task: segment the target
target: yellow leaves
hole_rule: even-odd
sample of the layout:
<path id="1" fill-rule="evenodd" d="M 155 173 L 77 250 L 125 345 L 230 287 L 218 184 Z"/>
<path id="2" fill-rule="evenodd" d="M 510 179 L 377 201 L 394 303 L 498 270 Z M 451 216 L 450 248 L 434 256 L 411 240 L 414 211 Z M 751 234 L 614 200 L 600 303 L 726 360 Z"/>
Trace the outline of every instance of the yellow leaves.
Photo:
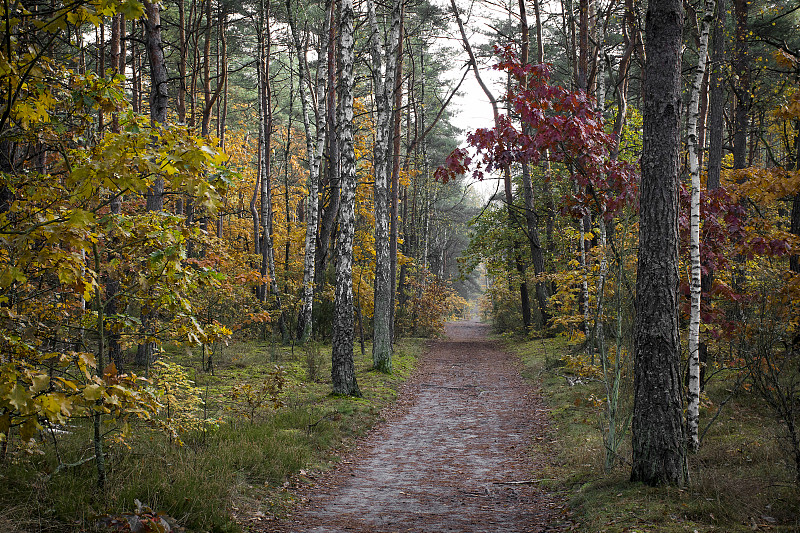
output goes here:
<path id="1" fill-rule="evenodd" d="M 9 404 L 22 413 L 27 415 L 28 409 L 28 405 L 31 399 L 29 392 L 19 383 L 15 383 L 8 393 L 3 396 L 3 399 L 7 400 Z"/>
<path id="2" fill-rule="evenodd" d="M 789 197 L 800 193 L 800 171 L 788 171 L 778 167 L 767 169 L 763 168 L 751 167 L 744 169 L 725 173 L 728 180 L 732 182 L 733 192 L 737 199 L 747 198 L 758 204 L 767 204 L 783 198 Z"/>
<path id="3" fill-rule="evenodd" d="M 31 124 L 44 123 L 49 122 L 50 118 L 46 104 L 39 100 L 19 101 L 13 109 L 15 119 L 19 122 L 24 129 L 29 129 Z"/>
<path id="4" fill-rule="evenodd" d="M 44 416 L 46 416 L 50 422 L 65 423 L 72 412 L 73 408 L 73 400 L 64 393 L 57 392 L 39 397 L 38 403 Z"/>
<path id="5" fill-rule="evenodd" d="M 0 276 L 0 287 L 6 288 L 11 286 L 13 282 L 21 283 L 25 283 L 27 280 L 27 278 L 22 271 L 18 268 L 11 265 L 7 265 Z"/>
<path id="6" fill-rule="evenodd" d="M 144 9 L 142 3 L 136 0 L 125 0 L 119 4 L 119 12 L 125 16 L 129 20 L 136 20 L 144 14 Z"/>
<path id="7" fill-rule="evenodd" d="M 773 114 L 778 119 L 788 121 L 795 119 L 800 118 L 800 91 L 795 90 L 789 98 L 788 102 L 774 110 Z"/>
<path id="8" fill-rule="evenodd" d="M 31 377 L 31 391 L 35 394 L 45 390 L 49 387 L 50 383 L 50 376 L 47 374 L 39 374 Z"/>
<path id="9" fill-rule="evenodd" d="M 98 400 L 102 397 L 103 393 L 103 387 L 97 384 L 92 383 L 86 386 L 83 391 L 83 395 L 86 399 L 90 401 L 94 401 Z"/>

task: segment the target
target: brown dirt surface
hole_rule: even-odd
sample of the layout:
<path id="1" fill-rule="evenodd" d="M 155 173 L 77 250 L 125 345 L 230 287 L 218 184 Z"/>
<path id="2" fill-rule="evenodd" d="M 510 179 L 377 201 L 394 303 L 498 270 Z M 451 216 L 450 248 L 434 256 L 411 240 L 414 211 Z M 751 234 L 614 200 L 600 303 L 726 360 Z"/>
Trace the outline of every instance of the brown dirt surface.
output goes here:
<path id="1" fill-rule="evenodd" d="M 319 478 L 299 494 L 303 504 L 281 523 L 268 526 L 269 530 L 296 533 L 371 532 L 522 532 L 565 531 L 571 527 L 564 503 L 541 489 L 536 482 L 550 457 L 532 448 L 531 443 L 548 443 L 548 413 L 536 391 L 520 376 L 517 358 L 503 351 L 487 338 L 488 326 L 466 321 L 447 324 L 447 339 L 432 343 L 412 378 L 405 384 L 399 399 L 381 422 L 332 473 Z"/>

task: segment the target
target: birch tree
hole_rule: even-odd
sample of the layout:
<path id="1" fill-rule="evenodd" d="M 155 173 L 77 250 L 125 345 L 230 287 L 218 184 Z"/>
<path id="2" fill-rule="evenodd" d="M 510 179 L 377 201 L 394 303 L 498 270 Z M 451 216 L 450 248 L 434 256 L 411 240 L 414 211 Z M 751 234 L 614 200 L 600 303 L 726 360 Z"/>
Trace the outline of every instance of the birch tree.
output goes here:
<path id="1" fill-rule="evenodd" d="M 356 381 L 353 357 L 354 325 L 354 311 L 352 286 L 353 244 L 355 220 L 355 193 L 357 181 L 354 146 L 353 117 L 354 55 L 354 12 L 352 0 L 340 0 L 339 46 L 339 54 L 341 69 L 338 121 L 339 133 L 338 137 L 340 164 L 340 178 L 341 194 L 338 217 L 339 221 L 338 239 L 336 245 L 336 274 L 332 344 L 332 371 L 333 393 L 360 398 L 361 394 Z"/>
<path id="2" fill-rule="evenodd" d="M 688 128 L 688 143 L 689 169 L 691 178 L 690 251 L 690 282 L 691 306 L 688 339 L 689 360 L 688 373 L 688 398 L 687 421 L 688 442 L 690 451 L 695 452 L 699 449 L 699 436 L 698 432 L 699 420 L 700 378 L 699 339 L 701 292 L 700 231 L 700 174 L 698 132 L 698 123 L 700 112 L 701 89 L 707 63 L 709 33 L 714 14 L 714 0 L 706 0 L 704 13 L 699 27 L 700 39 L 698 50 L 698 64 L 692 84 L 689 107 Z"/>
<path id="3" fill-rule="evenodd" d="M 319 61 L 316 73 L 315 94 L 312 102 L 309 102 L 306 84 L 311 79 L 306 59 L 307 49 L 302 44 L 292 9 L 291 0 L 287 0 L 287 13 L 293 40 L 298 59 L 298 90 L 300 95 L 309 171 L 307 182 L 308 196 L 306 203 L 306 228 L 304 244 L 304 263 L 301 308 L 298 318 L 298 337 L 301 343 L 306 343 L 313 333 L 312 315 L 313 311 L 316 243 L 319 214 L 319 185 L 321 162 L 326 141 L 326 94 L 327 62 L 323 60 Z M 328 34 L 330 30 L 330 19 L 329 15 L 331 0 L 327 0 L 325 6 L 325 21 L 319 45 L 319 58 L 328 49 Z M 314 131 L 311 126 L 312 120 L 309 110 L 310 103 L 315 104 L 313 119 Z"/>
<path id="4" fill-rule="evenodd" d="M 374 291 L 373 338 L 373 364 L 375 369 L 384 372 L 391 372 L 392 341 L 391 324 L 393 307 L 389 234 L 390 218 L 389 180 L 391 175 L 392 136 L 393 96 L 396 84 L 397 64 L 397 50 L 400 39 L 401 0 L 393 0 L 389 35 L 384 44 L 378 23 L 374 0 L 368 0 L 367 5 L 370 28 L 370 50 L 372 62 L 372 73 L 377 115 L 376 121 L 373 163 L 375 180 L 374 193 L 376 227 L 375 234 L 376 267 Z M 385 74 L 383 68 L 385 54 Z"/>

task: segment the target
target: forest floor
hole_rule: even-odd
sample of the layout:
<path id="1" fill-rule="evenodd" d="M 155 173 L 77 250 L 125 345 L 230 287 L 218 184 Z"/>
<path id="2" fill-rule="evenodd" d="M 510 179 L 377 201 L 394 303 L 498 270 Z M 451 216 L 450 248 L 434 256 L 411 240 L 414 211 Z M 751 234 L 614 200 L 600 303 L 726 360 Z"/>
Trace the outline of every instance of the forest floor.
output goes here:
<path id="1" fill-rule="evenodd" d="M 329 532 L 480 532 L 490 531 L 517 532 L 566 531 L 572 527 L 564 502 L 540 488 L 540 478 L 552 456 L 547 453 L 547 441 L 554 438 L 548 427 L 548 412 L 538 392 L 520 376 L 519 358 L 502 350 L 496 342 L 487 339 L 489 327 L 476 322 L 455 322 L 447 325 L 447 339 L 432 343 L 411 379 L 406 382 L 397 402 L 385 415 L 385 421 L 368 434 L 332 472 L 307 474 L 315 479 L 298 487 L 299 504 L 284 521 L 251 527 L 251 531 Z"/>

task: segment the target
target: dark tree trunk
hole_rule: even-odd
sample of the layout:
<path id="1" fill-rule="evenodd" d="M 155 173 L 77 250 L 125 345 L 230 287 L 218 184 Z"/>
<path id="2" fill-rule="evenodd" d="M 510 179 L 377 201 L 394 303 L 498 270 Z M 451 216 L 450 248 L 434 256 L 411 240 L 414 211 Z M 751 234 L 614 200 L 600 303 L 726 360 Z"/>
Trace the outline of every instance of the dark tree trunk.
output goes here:
<path id="1" fill-rule="evenodd" d="M 651 484 L 686 484 L 687 477 L 679 366 L 680 347 L 678 335 L 678 160 L 680 144 L 681 84 L 680 72 L 683 19 L 683 7 L 680 0 L 650 0 L 646 21 L 647 56 L 645 61 L 642 170 L 640 209 L 640 238 L 638 262 L 634 340 L 635 363 L 634 406 L 632 426 L 632 465 L 631 480 Z"/>
<path id="2" fill-rule="evenodd" d="M 796 236 L 800 236 L 800 192 L 794 196 L 792 204 L 790 227 L 791 233 Z M 794 154 L 794 161 L 790 168 L 795 170 L 800 169 L 800 120 L 796 120 L 795 125 Z M 796 255 L 790 255 L 790 268 L 793 273 L 800 274 L 800 256 Z M 800 476 L 800 469 L 797 474 Z"/>
<path id="3" fill-rule="evenodd" d="M 736 39 L 733 62 L 735 103 L 734 114 L 733 157 L 734 169 L 741 169 L 747 167 L 747 137 L 749 125 L 750 93 L 750 81 L 748 51 L 748 22 L 749 0 L 734 0 L 734 7 L 736 22 Z"/>
<path id="4" fill-rule="evenodd" d="M 157 125 L 166 123 L 168 104 L 168 79 L 161 32 L 160 7 L 144 0 L 145 14 L 144 25 L 145 41 L 150 69 L 151 83 L 150 108 L 150 117 L 152 125 Z M 146 211 L 163 211 L 164 183 L 163 178 L 157 178 L 146 191 Z M 141 366 L 148 367 L 155 357 L 155 342 L 146 341 L 137 347 L 136 363 Z M 142 330 L 145 335 L 153 335 L 155 328 L 155 313 L 151 311 L 142 316 Z"/>

